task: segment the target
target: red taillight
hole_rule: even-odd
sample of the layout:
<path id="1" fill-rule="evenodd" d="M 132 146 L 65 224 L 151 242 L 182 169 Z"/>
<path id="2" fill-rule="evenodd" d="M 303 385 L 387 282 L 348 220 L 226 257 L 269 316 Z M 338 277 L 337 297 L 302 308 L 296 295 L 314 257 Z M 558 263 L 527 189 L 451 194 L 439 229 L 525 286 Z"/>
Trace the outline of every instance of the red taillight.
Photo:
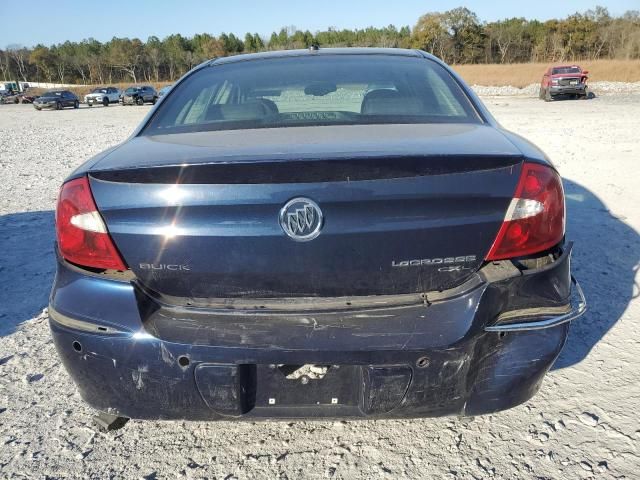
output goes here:
<path id="1" fill-rule="evenodd" d="M 56 215 L 56 228 L 58 247 L 63 258 L 70 262 L 83 266 L 101 269 L 126 270 L 127 266 L 121 258 L 107 231 L 106 227 L 97 209 L 92 195 L 87 177 L 82 177 L 63 184 L 58 200 Z"/>
<path id="2" fill-rule="evenodd" d="M 523 256 L 543 251 L 552 247 L 559 243 L 565 235 L 565 209 L 563 187 L 559 176 L 553 169 L 539 164 L 524 163 L 519 181 L 514 195 L 502 225 L 486 259 L 490 261 Z"/>

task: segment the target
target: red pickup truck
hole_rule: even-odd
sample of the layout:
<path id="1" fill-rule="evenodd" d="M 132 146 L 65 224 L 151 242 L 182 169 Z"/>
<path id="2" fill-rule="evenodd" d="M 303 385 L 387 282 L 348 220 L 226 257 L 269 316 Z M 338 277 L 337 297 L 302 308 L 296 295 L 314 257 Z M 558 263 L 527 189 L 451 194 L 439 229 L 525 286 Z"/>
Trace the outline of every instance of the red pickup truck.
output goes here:
<path id="1" fill-rule="evenodd" d="M 588 98 L 589 94 L 587 84 L 587 75 L 589 72 L 576 65 L 561 65 L 557 66 L 550 66 L 544 74 L 542 78 L 539 94 L 539 98 L 549 102 L 557 96 L 562 95 L 569 95 L 573 98 Z"/>

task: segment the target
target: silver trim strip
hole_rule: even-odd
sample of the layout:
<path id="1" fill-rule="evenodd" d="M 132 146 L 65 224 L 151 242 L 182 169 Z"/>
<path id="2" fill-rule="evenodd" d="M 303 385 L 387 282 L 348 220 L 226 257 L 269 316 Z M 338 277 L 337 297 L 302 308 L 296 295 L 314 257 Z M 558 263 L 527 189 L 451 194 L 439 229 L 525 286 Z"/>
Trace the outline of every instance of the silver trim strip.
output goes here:
<path id="1" fill-rule="evenodd" d="M 109 335 L 117 334 L 130 333 L 125 331 L 102 325 L 99 325 L 89 322 L 72 318 L 57 311 L 53 307 L 49 306 L 48 310 L 49 318 L 53 321 L 65 327 L 87 332 Z"/>
<path id="2" fill-rule="evenodd" d="M 558 325 L 566 323 L 576 319 L 583 315 L 587 310 L 587 303 L 583 292 L 577 280 L 572 275 L 571 281 L 575 288 L 573 289 L 578 298 L 577 306 L 571 309 L 571 311 L 565 314 L 544 319 L 544 320 L 505 324 L 493 325 L 485 327 L 485 331 L 490 332 L 511 332 L 537 330 L 554 327 Z"/>

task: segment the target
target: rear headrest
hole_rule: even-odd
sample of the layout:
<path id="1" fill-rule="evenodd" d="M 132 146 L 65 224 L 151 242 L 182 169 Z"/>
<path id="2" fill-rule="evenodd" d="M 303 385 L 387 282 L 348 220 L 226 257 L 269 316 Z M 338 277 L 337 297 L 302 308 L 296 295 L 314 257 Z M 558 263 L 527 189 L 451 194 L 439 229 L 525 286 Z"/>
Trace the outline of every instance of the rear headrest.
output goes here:
<path id="1" fill-rule="evenodd" d="M 257 120 L 262 118 L 268 114 L 267 107 L 261 102 L 253 101 L 241 104 L 213 104 L 208 108 L 206 118 L 208 120 L 223 120 L 232 121 L 253 120 Z"/>
<path id="2" fill-rule="evenodd" d="M 361 113 L 369 115 L 414 115 L 423 113 L 419 99 L 405 96 L 394 90 L 386 89 L 372 90 L 364 96 L 361 107 Z"/>
<path id="3" fill-rule="evenodd" d="M 272 100 L 260 97 L 255 100 L 263 105 L 264 105 L 268 113 L 274 114 L 278 114 L 279 110 L 276 103 Z"/>

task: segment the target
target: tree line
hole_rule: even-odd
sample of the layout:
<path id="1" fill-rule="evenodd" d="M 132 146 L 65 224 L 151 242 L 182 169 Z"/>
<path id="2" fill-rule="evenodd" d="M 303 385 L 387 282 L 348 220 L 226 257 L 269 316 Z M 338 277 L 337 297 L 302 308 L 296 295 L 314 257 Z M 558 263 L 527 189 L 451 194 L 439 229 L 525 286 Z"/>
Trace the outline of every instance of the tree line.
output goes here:
<path id="1" fill-rule="evenodd" d="M 479 63 L 554 62 L 604 59 L 640 59 L 640 11 L 629 11 L 618 17 L 611 16 L 606 8 L 600 7 L 571 15 L 564 19 L 552 19 L 544 22 L 522 18 L 512 18 L 491 22 L 481 22 L 475 13 L 466 8 L 460 7 L 448 11 L 427 13 L 419 18 L 414 26 L 355 29 L 338 30 L 334 28 L 315 32 L 286 27 L 264 38 L 256 33 L 246 33 L 242 39 L 232 33 L 216 36 L 206 33 L 185 37 L 179 34 L 170 35 L 163 39 L 153 36 L 144 42 L 137 38 L 115 38 L 103 43 L 92 38 L 77 42 L 68 41 L 48 46 L 40 44 L 30 48 L 14 44 L 0 50 L 0 74 L 5 80 L 38 81 L 64 83 L 101 84 L 119 82 L 172 81 L 202 61 L 216 57 L 268 50 L 307 48 L 313 45 L 324 47 L 398 47 L 423 49 L 452 64 Z"/>

